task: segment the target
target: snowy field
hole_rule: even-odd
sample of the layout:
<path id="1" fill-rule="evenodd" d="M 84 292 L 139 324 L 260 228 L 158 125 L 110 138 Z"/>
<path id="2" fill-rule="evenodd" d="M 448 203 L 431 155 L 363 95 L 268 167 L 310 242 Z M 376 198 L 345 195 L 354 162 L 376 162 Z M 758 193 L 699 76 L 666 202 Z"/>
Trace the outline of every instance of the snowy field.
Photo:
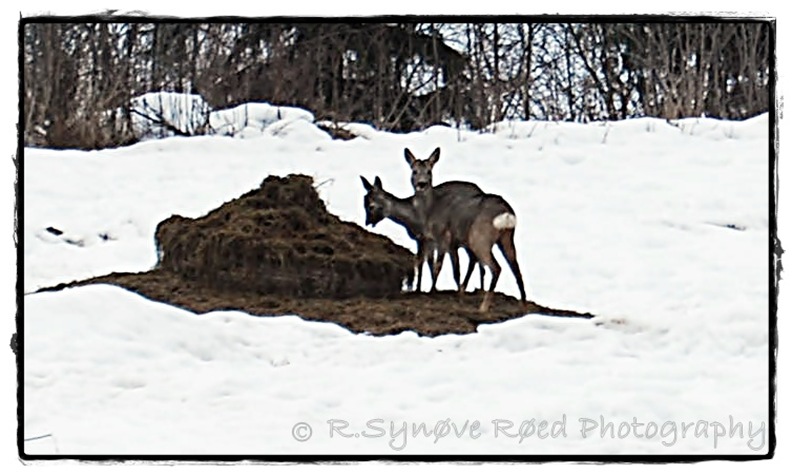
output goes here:
<path id="1" fill-rule="evenodd" d="M 45 437 L 24 443 L 27 454 L 245 454 L 763 454 L 769 449 L 768 115 L 741 122 L 689 119 L 671 123 L 651 118 L 589 125 L 539 122 L 503 123 L 483 134 L 438 127 L 417 134 L 388 134 L 360 124 L 349 126 L 361 136 L 351 141 L 334 141 L 312 123 L 310 112 L 288 112 L 277 120 L 257 109 L 260 127 L 225 127 L 227 135 L 151 140 L 123 148 L 91 152 L 26 149 L 24 167 L 24 420 L 24 438 Z M 410 195 L 409 168 L 402 155 L 406 146 L 423 159 L 438 145 L 442 150 L 434 181 L 468 180 L 507 199 L 518 214 L 516 244 L 529 298 L 543 305 L 594 313 L 595 320 L 570 320 L 537 315 L 481 327 L 476 334 L 428 338 L 409 333 L 385 337 L 357 336 L 338 326 L 287 317 L 259 318 L 231 311 L 195 315 L 107 284 L 36 294 L 38 288 L 116 271 L 147 271 L 157 262 L 153 235 L 157 223 L 173 214 L 196 218 L 259 185 L 266 175 L 312 174 L 331 213 L 363 225 L 361 176 L 381 176 L 386 189 L 400 196 Z M 401 227 L 387 220 L 372 229 L 413 250 L 415 246 Z M 513 275 L 504 270 L 497 289 L 517 296 Z M 454 287 L 446 265 L 439 287 Z"/>

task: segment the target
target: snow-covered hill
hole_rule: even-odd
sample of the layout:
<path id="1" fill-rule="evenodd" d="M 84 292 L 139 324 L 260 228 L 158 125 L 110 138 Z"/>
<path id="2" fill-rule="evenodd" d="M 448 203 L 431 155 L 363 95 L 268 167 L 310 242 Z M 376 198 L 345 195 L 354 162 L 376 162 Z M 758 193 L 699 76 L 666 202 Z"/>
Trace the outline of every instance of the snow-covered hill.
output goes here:
<path id="1" fill-rule="evenodd" d="M 27 453 L 91 454 L 474 453 L 657 453 L 757 454 L 768 449 L 769 182 L 768 116 L 740 122 L 692 119 L 670 123 L 652 118 L 588 125 L 544 122 L 502 123 L 486 134 L 436 127 L 420 133 L 388 134 L 358 123 L 359 139 L 336 142 L 317 128 L 307 110 L 286 116 L 255 115 L 257 122 L 233 136 L 178 137 L 147 141 L 125 148 L 92 152 L 26 149 L 24 160 L 24 288 L 24 411 L 24 437 L 49 436 L 24 443 Z M 255 318 L 235 311 L 196 316 L 112 286 L 92 286 L 34 294 L 37 288 L 115 271 L 144 271 L 155 265 L 154 228 L 173 213 L 195 218 L 257 186 L 266 175 L 312 174 L 330 211 L 347 220 L 364 224 L 360 176 L 381 177 L 387 190 L 404 197 L 410 194 L 409 169 L 402 156 L 406 146 L 423 159 L 438 145 L 442 150 L 435 180 L 467 180 L 508 199 L 518 215 L 517 251 L 530 298 L 542 304 L 593 312 L 595 320 L 570 320 L 534 315 L 500 324 L 481 326 L 477 334 L 426 338 L 409 333 L 386 337 L 356 336 L 337 326 L 289 317 Z M 414 245 L 402 228 L 388 221 L 373 229 L 412 249 Z M 514 279 L 504 271 L 497 289 L 517 295 Z M 447 266 L 439 286 L 454 287 Z M 541 420 L 547 421 L 546 438 L 539 438 Z M 414 436 L 412 423 L 427 425 Z"/>

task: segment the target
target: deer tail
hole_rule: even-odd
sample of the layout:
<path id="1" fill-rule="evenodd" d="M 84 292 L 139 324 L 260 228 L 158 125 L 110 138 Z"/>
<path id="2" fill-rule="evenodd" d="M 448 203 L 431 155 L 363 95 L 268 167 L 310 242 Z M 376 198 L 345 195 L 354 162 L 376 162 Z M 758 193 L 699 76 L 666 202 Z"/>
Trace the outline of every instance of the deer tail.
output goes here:
<path id="1" fill-rule="evenodd" d="M 508 212 L 503 213 L 498 215 L 493 219 L 492 223 L 495 228 L 499 230 L 508 229 L 512 229 L 516 227 L 517 220 L 515 215 Z"/>

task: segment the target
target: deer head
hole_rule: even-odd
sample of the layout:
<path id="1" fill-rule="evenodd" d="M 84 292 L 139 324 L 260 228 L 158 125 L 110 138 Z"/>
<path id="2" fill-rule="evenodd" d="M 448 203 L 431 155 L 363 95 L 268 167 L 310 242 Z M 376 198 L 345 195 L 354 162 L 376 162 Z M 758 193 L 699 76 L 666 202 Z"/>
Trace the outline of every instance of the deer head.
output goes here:
<path id="1" fill-rule="evenodd" d="M 374 184 L 372 184 L 362 176 L 359 176 L 367 193 L 364 197 L 364 206 L 366 214 L 366 225 L 374 226 L 386 217 L 386 211 L 389 204 L 386 193 L 382 188 L 382 183 L 379 177 L 375 177 Z"/>
<path id="2" fill-rule="evenodd" d="M 432 187 L 432 169 L 439 159 L 440 149 L 438 146 L 426 160 L 417 160 L 409 149 L 405 148 L 404 152 L 406 160 L 410 166 L 412 171 L 411 182 L 416 193 L 424 192 Z"/>

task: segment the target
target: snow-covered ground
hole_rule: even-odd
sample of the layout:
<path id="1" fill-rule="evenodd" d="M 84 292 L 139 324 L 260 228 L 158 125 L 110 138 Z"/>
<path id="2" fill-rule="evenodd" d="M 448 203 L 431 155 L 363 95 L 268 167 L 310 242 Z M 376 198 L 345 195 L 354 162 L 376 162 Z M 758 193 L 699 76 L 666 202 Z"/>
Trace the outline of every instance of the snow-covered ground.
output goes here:
<path id="1" fill-rule="evenodd" d="M 174 129 L 188 135 L 212 134 L 245 138 L 259 136 L 263 134 L 278 135 L 294 121 L 314 122 L 313 114 L 303 109 L 292 107 L 277 106 L 262 102 L 245 104 L 227 109 L 213 111 L 200 95 L 170 92 L 150 92 L 133 99 L 130 105 L 133 128 L 136 137 L 145 140 L 176 136 Z M 267 130 L 269 126 L 277 123 L 277 126 Z"/>
<path id="2" fill-rule="evenodd" d="M 357 336 L 338 326 L 287 317 L 258 318 L 237 312 L 218 312 L 197 316 L 106 284 L 24 296 L 24 437 L 30 454 L 488 454 L 688 454 L 758 454 L 768 450 L 768 269 L 768 116 L 740 122 L 688 119 L 671 124 L 653 118 L 586 125 L 536 122 L 498 124 L 493 133 L 480 134 L 436 127 L 421 133 L 387 134 L 359 124 L 360 139 L 335 142 L 311 123 L 312 116 L 306 112 L 271 118 L 255 115 L 261 124 L 236 135 L 150 140 L 127 148 L 90 152 L 26 149 L 24 183 L 24 288 L 29 294 L 41 287 L 116 271 L 145 271 L 155 264 L 154 228 L 173 213 L 195 218 L 255 187 L 269 174 L 312 174 L 331 213 L 363 225 L 362 187 L 358 176 L 381 177 L 387 190 L 404 197 L 410 194 L 409 169 L 402 156 L 406 146 L 422 159 L 439 145 L 442 150 L 435 181 L 468 180 L 509 200 L 518 215 L 517 250 L 530 299 L 548 306 L 592 312 L 599 316 L 590 322 L 533 315 L 500 324 L 481 326 L 476 334 L 427 338 L 408 333 L 386 337 Z M 414 249 L 403 229 L 388 220 L 372 230 Z M 506 270 L 497 289 L 517 295 L 514 278 Z M 439 286 L 453 287 L 447 267 Z"/>

